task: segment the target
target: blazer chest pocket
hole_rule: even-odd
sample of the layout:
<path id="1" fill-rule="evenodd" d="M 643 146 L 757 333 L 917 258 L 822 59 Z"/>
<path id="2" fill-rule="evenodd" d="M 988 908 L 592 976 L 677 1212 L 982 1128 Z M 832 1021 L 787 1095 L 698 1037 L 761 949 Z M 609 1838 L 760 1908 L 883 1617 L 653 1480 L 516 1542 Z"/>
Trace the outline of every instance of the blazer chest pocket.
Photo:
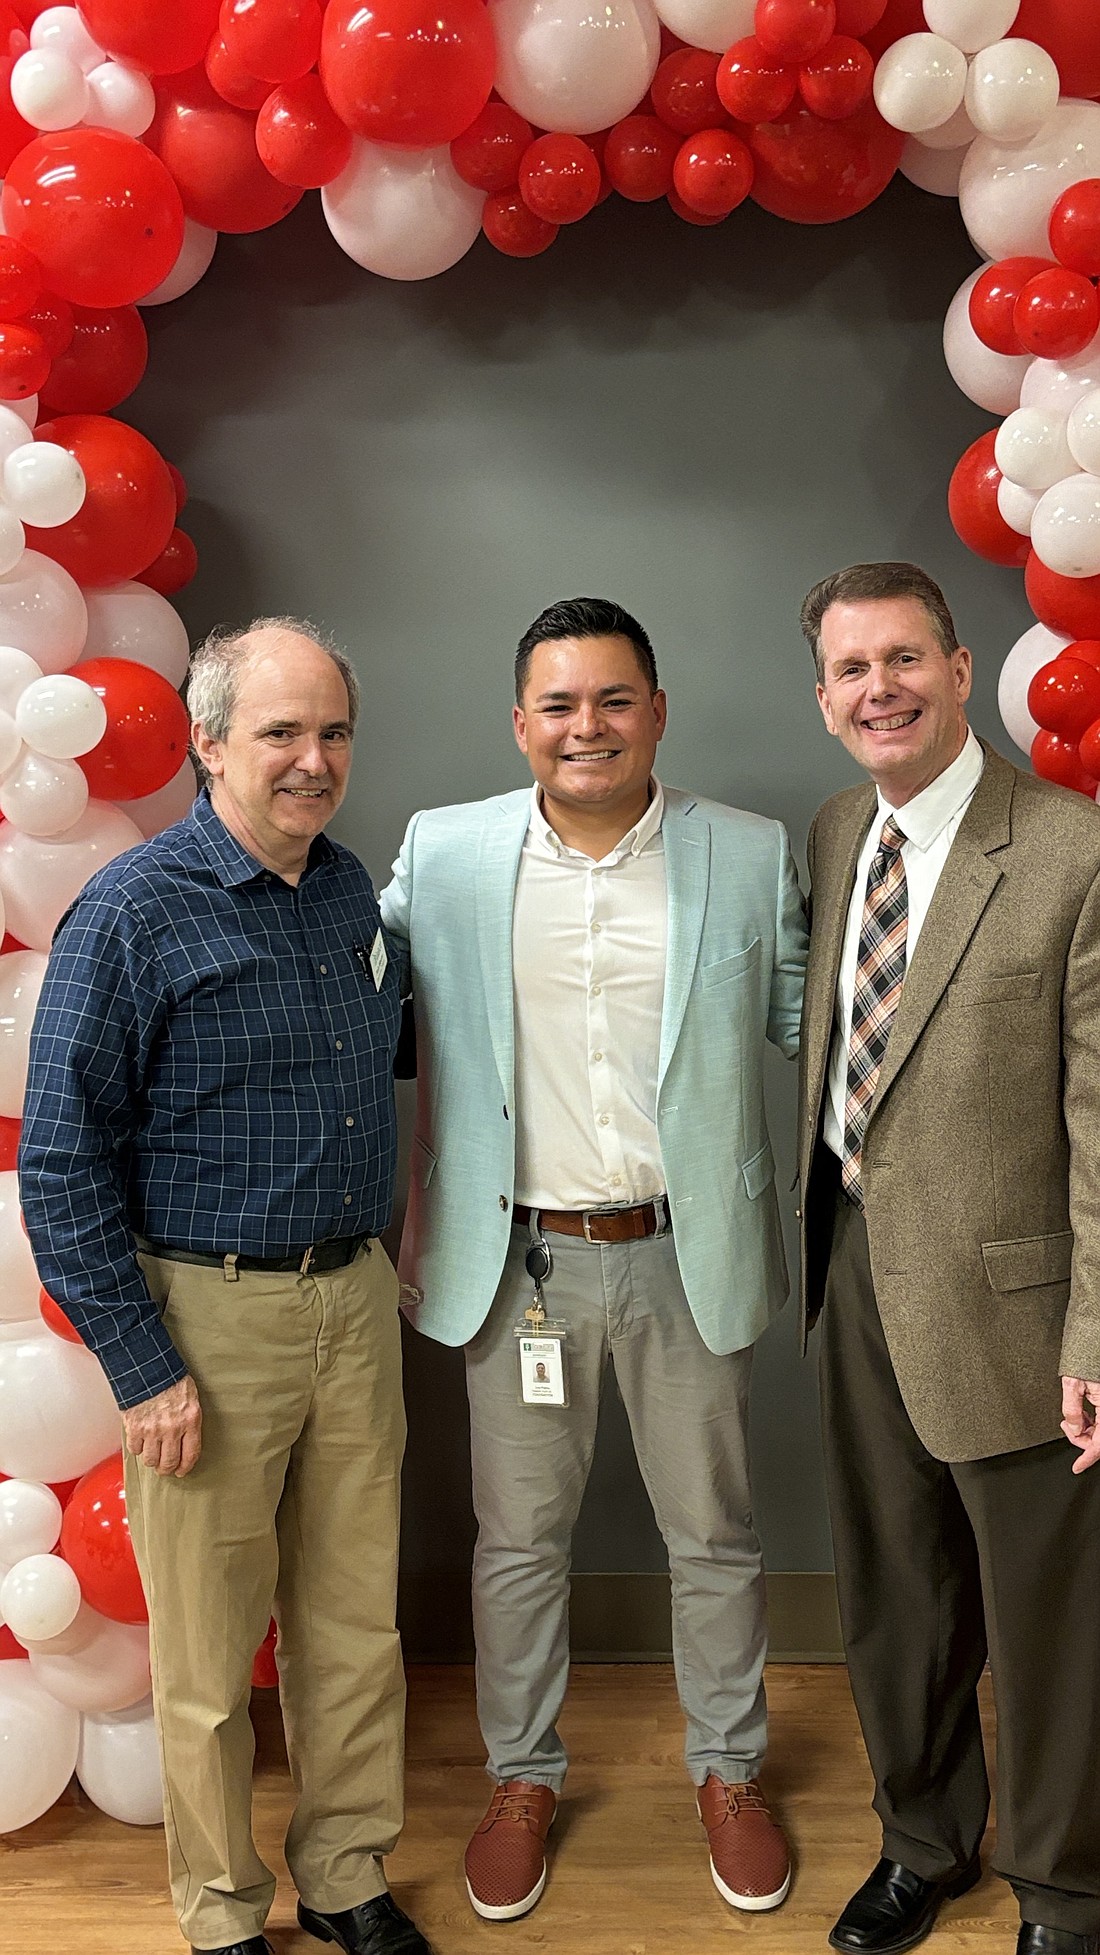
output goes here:
<path id="1" fill-rule="evenodd" d="M 1003 1293 L 1069 1281 L 1074 1238 L 1072 1230 L 1030 1238 L 990 1242 L 982 1245 L 982 1254 L 989 1282 L 993 1290 Z"/>
<path id="2" fill-rule="evenodd" d="M 749 1198 L 756 1200 L 775 1179 L 775 1165 L 770 1143 L 766 1142 L 764 1146 L 747 1162 L 742 1165 L 742 1176 Z"/>
<path id="3" fill-rule="evenodd" d="M 962 1006 L 981 1005 L 997 1005 L 1030 1001 L 1040 998 L 1042 987 L 1042 974 L 1037 971 L 968 979 L 962 976 L 948 988 L 951 1001 Z"/>
<path id="4" fill-rule="evenodd" d="M 745 948 L 701 967 L 701 983 L 707 988 L 730 981 L 756 965 L 759 960 L 761 947 L 759 938 L 754 938 Z"/>

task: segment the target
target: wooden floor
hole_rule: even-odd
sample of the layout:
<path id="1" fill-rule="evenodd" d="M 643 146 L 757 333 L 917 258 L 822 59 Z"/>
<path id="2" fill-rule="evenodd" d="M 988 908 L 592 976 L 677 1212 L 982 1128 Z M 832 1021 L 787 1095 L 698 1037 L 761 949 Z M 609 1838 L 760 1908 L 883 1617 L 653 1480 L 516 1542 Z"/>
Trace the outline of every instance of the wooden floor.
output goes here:
<path id="1" fill-rule="evenodd" d="M 488 1798 L 468 1669 L 415 1667 L 410 1674 L 407 1829 L 389 1867 L 394 1893 L 444 1955 L 713 1955 L 736 1946 L 753 1955 L 823 1955 L 828 1927 L 878 1855 L 878 1832 L 869 1804 L 870 1786 L 843 1667 L 780 1666 L 769 1672 L 772 1745 L 765 1787 L 787 1826 L 796 1862 L 792 1891 L 782 1910 L 754 1917 L 728 1909 L 710 1883 L 703 1837 L 681 1761 L 682 1727 L 670 1670 L 663 1666 L 577 1667 L 563 1725 L 573 1764 L 552 1837 L 550 1876 L 543 1901 L 524 1921 L 497 1925 L 481 1923 L 469 1909 L 462 1878 L 461 1851 Z M 36 1824 L 0 1842 L 0 1952 L 4 1955 L 179 1955 L 183 1948 L 166 1894 L 162 1832 L 117 1825 L 72 1792 Z M 280 1881 L 267 1932 L 278 1955 L 316 1955 L 320 1945 L 296 1929 L 293 1894 L 280 1851 L 291 1799 L 274 1693 L 257 1694 L 256 1834 L 260 1850 Z M 1006 1884 L 988 1875 L 970 1895 L 945 1907 L 929 1949 L 937 1955 L 998 1955 L 1014 1949 L 1018 1916 Z"/>

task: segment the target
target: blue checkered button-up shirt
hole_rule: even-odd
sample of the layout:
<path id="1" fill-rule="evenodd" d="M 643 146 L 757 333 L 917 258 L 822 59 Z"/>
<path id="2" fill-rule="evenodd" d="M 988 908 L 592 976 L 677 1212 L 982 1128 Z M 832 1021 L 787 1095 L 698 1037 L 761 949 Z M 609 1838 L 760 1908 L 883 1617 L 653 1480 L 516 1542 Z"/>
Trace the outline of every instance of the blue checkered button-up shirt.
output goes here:
<path id="1" fill-rule="evenodd" d="M 100 1359 L 122 1408 L 152 1396 L 186 1375 L 135 1260 L 135 1233 L 161 1246 L 278 1257 L 331 1237 L 381 1231 L 390 1215 L 396 1150 L 392 1065 L 400 1018 L 400 951 L 392 939 L 380 990 L 369 965 L 381 918 L 368 874 L 351 852 L 319 836 L 297 888 L 263 868 L 228 831 L 203 793 L 186 819 L 102 869 L 81 892 L 56 934 L 32 1036 L 19 1163 L 21 1202 L 41 1280 Z"/>

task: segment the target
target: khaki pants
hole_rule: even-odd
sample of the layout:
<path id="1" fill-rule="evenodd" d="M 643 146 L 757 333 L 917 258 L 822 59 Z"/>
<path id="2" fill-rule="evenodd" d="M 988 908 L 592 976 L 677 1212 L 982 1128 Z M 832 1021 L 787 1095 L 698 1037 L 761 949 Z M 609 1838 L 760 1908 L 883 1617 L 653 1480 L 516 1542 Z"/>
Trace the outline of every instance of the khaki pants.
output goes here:
<path id="1" fill-rule="evenodd" d="M 306 1905 L 325 1912 L 348 1908 L 385 1891 L 381 1856 L 393 1849 L 402 1823 L 404 1683 L 395 1618 L 400 1462 L 405 1438 L 396 1276 L 377 1242 L 345 1269 L 307 1277 L 247 1271 L 229 1283 L 220 1269 L 142 1257 L 142 1266 L 174 1342 L 196 1382 L 203 1410 L 202 1457 L 188 1478 L 161 1478 L 127 1456 L 126 1487 L 132 1536 L 149 1604 L 155 1706 L 163 1769 L 170 1876 L 182 1933 L 198 1948 L 216 1948 L 260 1934 L 274 1894 L 275 1878 L 256 1853 L 251 1830 L 252 1730 L 248 1712 L 251 1662 L 273 1612 L 278 1622 L 281 1699 L 296 1802 L 285 1845 L 290 1872 Z"/>

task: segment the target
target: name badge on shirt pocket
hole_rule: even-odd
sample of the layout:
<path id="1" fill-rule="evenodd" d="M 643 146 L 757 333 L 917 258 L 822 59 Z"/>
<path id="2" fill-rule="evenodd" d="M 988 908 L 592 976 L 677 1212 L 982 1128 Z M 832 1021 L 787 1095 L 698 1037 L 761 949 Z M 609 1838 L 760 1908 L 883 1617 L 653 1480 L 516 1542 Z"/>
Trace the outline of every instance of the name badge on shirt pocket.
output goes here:
<path id="1" fill-rule="evenodd" d="M 365 975 L 370 974 L 375 984 L 376 991 L 380 991 L 388 965 L 388 957 L 381 928 L 376 933 L 369 954 L 363 945 L 356 944 L 352 947 Z"/>

